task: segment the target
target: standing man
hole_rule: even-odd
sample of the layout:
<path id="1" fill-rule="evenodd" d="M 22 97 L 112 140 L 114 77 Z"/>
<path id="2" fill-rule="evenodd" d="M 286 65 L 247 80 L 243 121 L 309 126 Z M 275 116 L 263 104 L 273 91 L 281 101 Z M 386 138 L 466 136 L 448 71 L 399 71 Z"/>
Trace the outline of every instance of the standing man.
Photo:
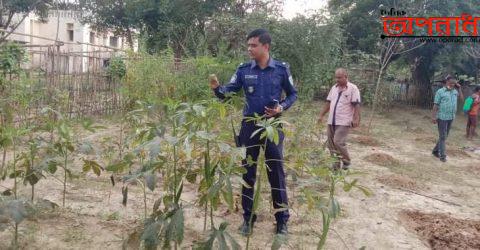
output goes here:
<path id="1" fill-rule="evenodd" d="M 216 78 L 210 79 L 210 86 L 218 98 L 223 99 L 228 92 L 237 92 L 243 89 L 245 94 L 246 102 L 243 112 L 244 117 L 239 136 L 241 144 L 246 147 L 247 158 L 251 157 L 254 162 L 259 158 L 260 145 L 264 145 L 266 139 L 260 139 L 260 132 L 252 137 L 253 132 L 258 129 L 255 123 L 244 118 L 253 117 L 257 114 L 262 115 L 266 118 L 277 117 L 297 100 L 297 92 L 293 84 L 293 80 L 287 63 L 275 60 L 270 55 L 271 37 L 265 29 L 256 29 L 247 36 L 248 51 L 251 61 L 241 64 L 227 86 L 221 86 Z M 289 216 L 288 210 L 284 209 L 288 204 L 285 176 L 283 165 L 283 144 L 284 136 L 283 132 L 279 131 L 280 140 L 278 145 L 269 140 L 266 142 L 265 156 L 268 167 L 268 177 L 270 184 L 273 203 L 273 208 L 282 210 L 275 213 L 277 234 L 287 234 L 287 223 Z M 243 180 L 251 187 L 242 186 L 242 202 L 244 222 L 239 229 L 243 235 L 250 235 L 257 216 L 252 213 L 255 179 L 256 181 L 256 164 L 247 165 L 247 161 L 243 160 L 243 164 L 247 171 L 243 176 Z M 286 97 L 282 101 L 282 91 L 286 92 Z"/>
<path id="2" fill-rule="evenodd" d="M 322 123 L 325 115 L 329 112 L 327 131 L 327 144 L 332 156 L 339 158 L 339 160 L 333 163 L 333 169 L 339 169 L 342 162 L 343 164 L 342 168 L 346 170 L 350 167 L 351 161 L 349 154 L 346 147 L 346 141 L 350 128 L 358 127 L 360 123 L 360 93 L 357 86 L 348 81 L 348 75 L 346 69 L 340 68 L 335 71 L 335 76 L 336 84 L 331 89 L 327 98 L 327 103 L 324 107 L 319 116 L 318 123 Z"/>
<path id="3" fill-rule="evenodd" d="M 434 100 L 434 104 L 432 114 L 432 122 L 438 125 L 439 138 L 437 143 L 432 152 L 433 155 L 438 158 L 443 162 L 446 162 L 445 143 L 448 135 L 457 110 L 457 105 L 458 95 L 463 102 L 463 94 L 461 89 L 461 85 L 457 83 L 456 78 L 448 74 L 445 79 L 446 83 L 444 87 L 440 88 L 436 93 Z"/>
<path id="4" fill-rule="evenodd" d="M 477 122 L 478 118 L 478 114 L 480 106 L 480 86 L 476 86 L 472 95 L 473 103 L 471 108 L 468 112 L 466 132 L 466 136 L 468 140 L 472 140 L 473 138 L 476 134 L 475 129 L 476 131 Z"/>

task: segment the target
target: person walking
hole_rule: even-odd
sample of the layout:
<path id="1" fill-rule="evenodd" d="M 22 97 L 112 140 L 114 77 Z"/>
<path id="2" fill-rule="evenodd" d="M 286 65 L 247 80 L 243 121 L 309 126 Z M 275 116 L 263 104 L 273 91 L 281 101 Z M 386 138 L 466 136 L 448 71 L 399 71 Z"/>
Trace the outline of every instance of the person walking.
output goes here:
<path id="1" fill-rule="evenodd" d="M 445 144 L 453 121 L 455 117 L 457 111 L 457 107 L 458 97 L 463 101 L 463 94 L 461 89 L 461 85 L 457 82 L 456 78 L 448 74 L 445 80 L 446 82 L 444 87 L 440 88 L 436 93 L 434 99 L 434 105 L 432 111 L 432 122 L 437 125 L 439 136 L 439 138 L 432 152 L 433 155 L 438 158 L 443 162 L 447 161 L 446 151 Z"/>
<path id="2" fill-rule="evenodd" d="M 361 101 L 360 92 L 357 86 L 349 81 L 347 72 L 345 68 L 340 68 L 335 71 L 335 77 L 336 83 L 331 89 L 327 97 L 326 104 L 321 112 L 317 122 L 322 123 L 325 115 L 329 113 L 327 125 L 327 145 L 332 156 L 337 158 L 333 165 L 333 169 L 338 169 L 341 167 L 346 170 L 350 167 L 351 161 L 346 145 L 347 138 L 350 128 L 354 128 L 360 126 L 360 105 Z"/>

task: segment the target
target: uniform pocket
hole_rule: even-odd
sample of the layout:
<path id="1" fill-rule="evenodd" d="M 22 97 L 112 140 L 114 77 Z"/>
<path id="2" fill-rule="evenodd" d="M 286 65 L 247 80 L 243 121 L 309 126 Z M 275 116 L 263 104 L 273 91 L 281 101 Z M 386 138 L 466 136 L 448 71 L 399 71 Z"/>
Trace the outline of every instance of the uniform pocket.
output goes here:
<path id="1" fill-rule="evenodd" d="M 281 94 L 282 90 L 282 85 L 281 87 L 282 80 L 282 76 L 280 75 L 275 75 L 272 77 L 272 81 L 270 87 L 270 94 L 273 96 Z"/>
<path id="2" fill-rule="evenodd" d="M 246 78 L 245 81 L 245 93 L 248 95 L 256 96 L 259 95 L 260 90 L 259 88 L 258 79 L 256 78 Z"/>

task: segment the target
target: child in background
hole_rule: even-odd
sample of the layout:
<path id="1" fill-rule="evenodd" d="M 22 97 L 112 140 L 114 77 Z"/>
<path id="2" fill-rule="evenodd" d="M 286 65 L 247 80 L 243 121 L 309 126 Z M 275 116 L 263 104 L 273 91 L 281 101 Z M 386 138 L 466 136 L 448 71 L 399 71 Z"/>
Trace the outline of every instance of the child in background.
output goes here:
<path id="1" fill-rule="evenodd" d="M 473 138 L 476 134 L 475 130 L 477 125 L 478 115 L 478 114 L 480 107 L 480 86 L 476 86 L 474 91 L 475 91 L 472 95 L 473 103 L 471 108 L 469 112 L 468 113 L 467 124 L 466 131 L 466 135 L 467 139 L 472 140 Z"/>

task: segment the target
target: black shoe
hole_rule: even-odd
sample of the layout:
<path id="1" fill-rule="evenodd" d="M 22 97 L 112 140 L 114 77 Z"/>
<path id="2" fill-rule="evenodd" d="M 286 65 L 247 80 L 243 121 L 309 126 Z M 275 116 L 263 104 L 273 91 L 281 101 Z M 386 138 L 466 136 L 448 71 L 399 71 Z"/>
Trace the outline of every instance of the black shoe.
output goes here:
<path id="1" fill-rule="evenodd" d="M 433 151 L 432 154 L 434 156 L 437 158 L 440 158 L 440 156 L 438 152 Z"/>
<path id="2" fill-rule="evenodd" d="M 440 161 L 442 162 L 446 162 L 446 160 L 447 162 L 446 157 L 440 157 Z"/>
<path id="3" fill-rule="evenodd" d="M 242 224 L 238 229 L 240 234 L 244 236 L 248 236 L 252 234 L 253 225 L 254 223 L 252 222 L 250 226 L 250 223 L 248 221 L 244 221 Z"/>
<path id="4" fill-rule="evenodd" d="M 343 169 L 344 170 L 348 170 L 350 167 L 351 163 L 349 162 L 343 162 L 342 170 Z"/>
<path id="5" fill-rule="evenodd" d="M 288 228 L 286 223 L 277 223 L 276 230 L 276 234 L 285 235 L 289 234 L 288 233 Z"/>

